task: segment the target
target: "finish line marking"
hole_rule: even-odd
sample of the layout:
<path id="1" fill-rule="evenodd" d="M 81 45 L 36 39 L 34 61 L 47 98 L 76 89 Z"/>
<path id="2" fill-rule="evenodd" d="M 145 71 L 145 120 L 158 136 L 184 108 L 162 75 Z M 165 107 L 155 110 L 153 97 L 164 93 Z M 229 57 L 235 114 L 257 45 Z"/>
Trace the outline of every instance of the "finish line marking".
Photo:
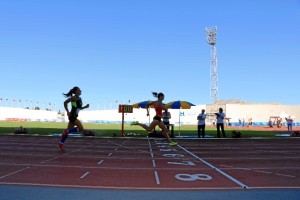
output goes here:
<path id="1" fill-rule="evenodd" d="M 199 157 L 193 153 L 183 147 L 179 145 L 176 145 L 187 153 L 189 154 L 200 161 L 208 166 L 213 169 L 222 174 L 222 175 L 226 177 L 237 184 L 243 188 L 248 189 L 249 187 L 236 179 L 223 171 L 209 163 L 203 159 Z"/>

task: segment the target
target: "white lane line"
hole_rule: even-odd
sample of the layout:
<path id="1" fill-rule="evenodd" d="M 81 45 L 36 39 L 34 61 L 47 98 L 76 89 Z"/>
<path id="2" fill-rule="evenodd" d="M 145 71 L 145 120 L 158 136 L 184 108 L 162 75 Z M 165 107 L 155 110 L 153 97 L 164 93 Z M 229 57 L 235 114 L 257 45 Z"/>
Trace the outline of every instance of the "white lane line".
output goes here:
<path id="1" fill-rule="evenodd" d="M 156 146 L 159 148 L 167 148 L 169 146 L 165 145 L 161 145 L 163 146 Z"/>
<path id="2" fill-rule="evenodd" d="M 114 151 L 118 151 L 118 148 L 115 148 Z"/>
<path id="3" fill-rule="evenodd" d="M 46 161 L 41 162 L 39 163 L 43 164 L 47 162 L 52 161 L 58 158 L 59 157 L 54 157 L 54 158 L 46 160 Z"/>
<path id="4" fill-rule="evenodd" d="M 100 169 L 98 168 L 105 169 L 124 170 L 129 170 L 127 169 L 136 170 L 154 170 L 153 167 L 129 167 L 131 168 L 125 167 L 114 167 L 108 166 L 110 167 L 92 166 L 85 166 L 67 165 L 58 165 L 40 164 L 16 164 L 8 163 L 4 165 L 13 166 L 24 166 L 37 167 L 41 167 L 48 168 L 46 167 L 57 168 L 65 168 L 70 169 L 68 168 L 85 169 Z M 181 169 L 176 168 L 172 168 L 160 167 L 161 168 L 156 168 L 154 169 L 166 171 L 173 170 L 187 170 L 191 168 L 179 168 Z M 1 166 L 3 165 L 1 164 L 0 164 Z"/>
<path id="5" fill-rule="evenodd" d="M 98 162 L 98 165 L 102 164 L 103 161 L 104 163 L 104 160 L 102 160 Z"/>
<path id="6" fill-rule="evenodd" d="M 237 169 L 250 171 L 254 169 L 247 168 L 237 167 L 225 165 L 220 165 L 220 167 L 226 167 L 226 169 L 235 169 L 233 170 Z"/>
<path id="7" fill-rule="evenodd" d="M 157 171 L 154 171 L 156 182 L 157 185 L 161 184 L 160 183 L 160 181 L 159 176 Z"/>
<path id="8" fill-rule="evenodd" d="M 237 190 L 241 188 L 239 187 L 198 187 L 188 187 L 182 188 L 162 187 L 126 187 L 106 186 L 93 186 L 73 185 L 50 184 L 27 183 L 23 183 L 13 182 L 10 183 L 6 182 L 0 182 L 1 185 L 11 185 L 30 186 L 41 186 L 65 188 L 75 188 L 100 189 L 125 190 L 158 190 L 163 191 L 161 190 L 179 191 L 183 191 L 190 190 L 194 191 L 213 190 Z M 300 187 L 278 187 L 274 188 L 270 187 L 266 189 L 300 189 Z M 256 188 L 259 189 L 261 188 Z"/>
<path id="9" fill-rule="evenodd" d="M 107 157 L 110 157 L 112 154 L 113 153 L 109 153 Z"/>
<path id="10" fill-rule="evenodd" d="M 87 172 L 83 174 L 80 178 L 80 179 L 84 179 L 90 172 Z"/>
<path id="11" fill-rule="evenodd" d="M 252 171 L 260 173 L 269 174 L 274 174 L 278 176 L 283 176 L 292 178 L 296 178 L 296 176 L 284 174 L 270 172 L 268 171 L 257 170 L 248 168 L 242 168 L 230 166 L 222 165 L 219 166 L 230 167 L 230 169 L 238 169 Z M 270 170 L 272 169 L 266 168 Z M 283 168 L 278 168 L 281 169 Z"/>
<path id="12" fill-rule="evenodd" d="M 150 153 L 152 160 L 153 169 L 154 168 L 156 168 L 156 163 L 154 159 L 153 149 L 152 148 L 151 143 L 148 137 L 148 142 Z M 159 185 L 160 185 L 160 181 L 159 176 L 157 171 L 155 170 L 154 172 L 156 184 Z"/>
<path id="13" fill-rule="evenodd" d="M 10 173 L 1 177 L 0 178 L 1 179 L 3 179 L 4 178 L 18 173 L 30 168 L 31 167 L 28 167 L 24 168 L 20 170 Z"/>
<path id="14" fill-rule="evenodd" d="M 153 150 L 149 139 L 148 138 L 149 149 L 151 157 L 152 158 L 154 158 Z"/>
<path id="15" fill-rule="evenodd" d="M 296 176 L 289 175 L 276 173 L 276 175 L 281 176 L 289 177 L 294 178 L 296 178 Z"/>
<path id="16" fill-rule="evenodd" d="M 220 165 L 220 167 L 221 167 L 234 168 L 233 166 L 225 165 Z"/>
<path id="17" fill-rule="evenodd" d="M 203 159 L 197 156 L 193 153 L 183 147 L 179 145 L 176 145 L 187 153 L 189 154 L 203 163 L 215 170 L 221 174 L 226 177 L 230 180 L 234 182 L 243 188 L 248 189 L 246 188 L 250 188 L 248 186 L 241 182 L 236 179 L 223 171 L 209 163 Z"/>
<path id="18" fill-rule="evenodd" d="M 62 154 L 65 155 L 63 156 L 67 155 L 80 151 L 83 149 L 88 147 L 92 145 L 93 144 L 90 144 L 85 147 L 80 148 L 70 152 Z"/>
<path id="19" fill-rule="evenodd" d="M 268 174 L 272 174 L 272 172 L 263 171 L 259 170 L 254 170 L 254 172 L 263 173 Z"/>
<path id="20" fill-rule="evenodd" d="M 156 164 L 155 160 L 152 160 L 153 167 L 156 168 Z"/>
<path id="21" fill-rule="evenodd" d="M 137 148 L 124 146 L 116 143 L 112 141 L 108 140 L 108 142 L 115 145 L 128 150 L 137 152 L 142 153 L 150 153 L 148 151 L 140 150 L 139 150 L 138 146 Z"/>
<path id="22" fill-rule="evenodd" d="M 153 151 L 150 140 L 148 138 L 148 142 L 150 153 L 153 154 Z"/>
<path id="23" fill-rule="evenodd" d="M 160 141 L 162 142 L 156 142 L 157 145 L 161 145 L 165 146 L 169 144 L 165 142 Z"/>

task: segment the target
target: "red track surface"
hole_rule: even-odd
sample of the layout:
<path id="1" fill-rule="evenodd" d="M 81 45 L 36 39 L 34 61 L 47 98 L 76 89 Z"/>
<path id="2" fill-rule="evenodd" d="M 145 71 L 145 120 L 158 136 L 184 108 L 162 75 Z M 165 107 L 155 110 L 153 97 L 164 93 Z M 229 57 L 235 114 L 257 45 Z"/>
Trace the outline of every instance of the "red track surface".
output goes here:
<path id="1" fill-rule="evenodd" d="M 105 138 L 68 138 L 65 146 L 67 150 L 62 154 L 56 147 L 59 138 L 55 137 L 20 136 L 0 136 L 0 185 L 33 185 L 61 187 L 126 189 L 166 189 L 170 190 L 205 189 L 263 189 L 267 188 L 274 189 L 300 189 L 300 138 L 256 139 L 186 139 L 178 140 L 180 146 L 170 147 L 161 139 Z"/>

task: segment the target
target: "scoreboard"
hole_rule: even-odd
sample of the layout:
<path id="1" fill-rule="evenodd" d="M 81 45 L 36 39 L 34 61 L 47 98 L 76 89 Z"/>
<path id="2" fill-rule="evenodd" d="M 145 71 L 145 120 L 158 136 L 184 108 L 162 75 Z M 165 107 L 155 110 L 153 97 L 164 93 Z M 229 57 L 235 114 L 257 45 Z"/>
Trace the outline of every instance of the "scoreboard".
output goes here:
<path id="1" fill-rule="evenodd" d="M 131 105 L 119 105 L 119 113 L 133 113 L 133 106 Z"/>

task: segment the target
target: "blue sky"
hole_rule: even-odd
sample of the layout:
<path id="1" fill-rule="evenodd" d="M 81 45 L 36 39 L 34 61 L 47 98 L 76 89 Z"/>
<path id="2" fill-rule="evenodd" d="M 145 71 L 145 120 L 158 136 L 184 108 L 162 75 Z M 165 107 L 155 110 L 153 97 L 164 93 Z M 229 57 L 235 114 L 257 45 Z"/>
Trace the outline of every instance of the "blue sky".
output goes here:
<path id="1" fill-rule="evenodd" d="M 205 39 L 205 26 L 217 26 L 218 30 L 217 47 L 219 86 L 219 99 L 241 99 L 248 102 L 261 103 L 278 102 L 284 104 L 299 104 L 300 44 L 300 0 L 255 0 L 251 1 L 233 0 L 220 1 L 204 0 L 153 0 L 149 1 L 133 0 L 42 0 L 1 0 L 0 5 L 0 98 L 4 99 L 40 102 L 50 102 L 62 106 L 64 98 L 61 94 L 76 86 L 81 88 L 84 101 L 102 107 L 116 106 L 115 100 L 127 102 L 130 98 L 131 103 L 152 99 L 151 91 L 165 92 L 165 102 L 176 100 L 186 100 L 196 104 L 210 104 L 210 48 Z"/>

